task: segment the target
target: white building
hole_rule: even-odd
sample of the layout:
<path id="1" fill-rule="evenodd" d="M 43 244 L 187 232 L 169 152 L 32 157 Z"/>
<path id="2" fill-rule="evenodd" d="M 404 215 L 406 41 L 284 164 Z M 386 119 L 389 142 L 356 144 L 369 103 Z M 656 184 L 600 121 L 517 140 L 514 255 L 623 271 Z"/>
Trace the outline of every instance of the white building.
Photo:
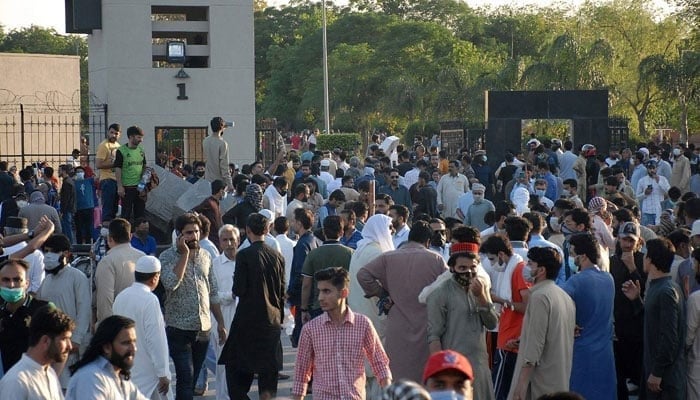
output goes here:
<path id="1" fill-rule="evenodd" d="M 95 29 L 88 35 L 89 55 L 89 86 L 94 102 L 108 104 L 108 123 L 121 123 L 123 134 L 122 142 L 126 141 L 126 127 L 133 125 L 139 125 L 145 132 L 144 144 L 149 164 L 154 164 L 157 149 L 164 149 L 174 156 L 182 158 L 188 163 L 203 159 L 202 140 L 210 132 L 209 121 L 216 115 L 235 122 L 235 127 L 227 129 L 223 137 L 229 144 L 230 162 L 245 163 L 255 159 L 255 118 L 253 8 L 252 0 L 165 0 L 161 1 L 101 0 L 101 29 Z M 166 44 L 170 41 L 185 41 L 186 60 L 182 71 L 182 64 L 171 64 L 166 61 Z"/>

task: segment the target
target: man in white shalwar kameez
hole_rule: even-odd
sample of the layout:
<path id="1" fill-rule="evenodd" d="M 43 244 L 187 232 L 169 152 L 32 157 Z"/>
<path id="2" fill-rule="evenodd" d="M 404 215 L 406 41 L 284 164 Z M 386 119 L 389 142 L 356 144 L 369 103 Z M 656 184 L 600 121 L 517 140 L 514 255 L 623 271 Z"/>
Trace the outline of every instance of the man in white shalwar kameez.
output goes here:
<path id="1" fill-rule="evenodd" d="M 237 249 L 240 242 L 240 232 L 234 225 L 226 224 L 220 228 L 219 233 L 220 248 L 222 249 L 222 253 L 217 257 L 213 259 L 213 271 L 216 277 L 218 283 L 220 303 L 224 321 L 228 328 L 231 324 L 235 313 L 237 302 L 232 292 L 233 284 L 233 279 Z M 225 365 L 216 365 L 216 400 L 229 400 L 226 377 Z M 220 357 L 223 346 L 219 342 L 216 320 L 212 317 L 212 327 L 210 335 L 210 345 L 214 347 L 216 359 Z"/>
<path id="2" fill-rule="evenodd" d="M 363 238 L 357 244 L 357 248 L 352 255 L 349 267 L 350 281 L 350 294 L 348 298 L 348 304 L 354 312 L 361 313 L 370 319 L 382 342 L 384 341 L 383 321 L 387 316 L 379 316 L 377 304 L 378 298 L 366 298 L 363 291 L 358 282 L 356 275 L 358 271 L 368 263 L 383 253 L 394 250 L 394 246 L 390 229 L 393 220 L 388 216 L 383 214 L 376 214 L 368 219 L 363 229 Z M 371 369 L 366 363 L 365 370 L 367 376 L 365 391 L 368 398 L 381 398 L 381 387 L 374 376 Z"/>
<path id="3" fill-rule="evenodd" d="M 439 211 L 441 211 L 444 218 L 452 217 L 453 218 L 458 218 L 457 213 L 459 206 L 459 198 L 469 190 L 469 182 L 466 176 L 459 173 L 459 161 L 451 161 L 449 164 L 449 173 L 441 177 L 436 189 L 437 193 L 437 206 Z"/>
<path id="4" fill-rule="evenodd" d="M 70 255 L 71 243 L 65 235 L 57 234 L 50 236 L 43 246 L 43 257 L 46 276 L 36 294 L 36 298 L 50 302 L 67 314 L 75 323 L 75 328 L 71 337 L 72 347 L 71 353 L 64 364 L 53 365 L 59 375 L 62 388 L 66 389 L 70 378 L 70 374 L 67 367 L 78 361 L 81 348 L 87 347 L 89 340 L 89 326 L 92 315 L 91 310 L 91 296 L 90 283 L 87 277 L 79 270 L 70 266 L 68 262 Z"/>
<path id="5" fill-rule="evenodd" d="M 131 380 L 141 393 L 152 400 L 173 399 L 173 395 L 170 386 L 171 375 L 169 365 L 169 359 L 168 346 L 165 331 L 165 325 L 158 299 L 152 292 L 157 286 L 160 278 L 161 265 L 158 258 L 151 256 L 143 256 L 137 260 L 135 267 L 135 282 L 116 296 L 113 306 L 113 314 L 127 317 L 135 321 L 136 336 L 137 340 L 133 367 L 131 369 Z"/>

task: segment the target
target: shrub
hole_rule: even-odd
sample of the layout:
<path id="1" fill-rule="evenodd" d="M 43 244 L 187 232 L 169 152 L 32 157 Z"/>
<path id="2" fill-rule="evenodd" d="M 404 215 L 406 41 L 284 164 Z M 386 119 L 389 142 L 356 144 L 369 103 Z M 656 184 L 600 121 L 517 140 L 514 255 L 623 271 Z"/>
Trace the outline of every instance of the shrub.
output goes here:
<path id="1" fill-rule="evenodd" d="M 339 148 L 346 151 L 353 151 L 361 145 L 361 138 L 359 134 L 355 133 L 343 133 L 341 134 L 322 134 L 317 137 L 317 150 L 332 150 L 336 148 Z"/>

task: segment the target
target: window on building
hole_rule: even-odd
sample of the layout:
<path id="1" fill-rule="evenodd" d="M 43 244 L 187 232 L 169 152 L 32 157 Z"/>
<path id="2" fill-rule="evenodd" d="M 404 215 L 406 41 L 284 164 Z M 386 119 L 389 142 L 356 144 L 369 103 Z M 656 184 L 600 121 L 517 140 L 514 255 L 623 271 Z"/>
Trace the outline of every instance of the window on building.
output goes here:
<path id="1" fill-rule="evenodd" d="M 151 6 L 152 35 L 152 68 L 208 68 L 210 52 L 209 45 L 209 7 L 205 6 Z M 166 58 L 166 50 L 167 42 L 173 40 L 182 41 L 186 44 L 185 49 L 186 60 L 184 64 L 173 64 L 168 62 Z"/>
<path id="2" fill-rule="evenodd" d="M 207 127 L 155 127 L 156 147 L 156 160 L 161 167 L 163 163 L 167 163 L 167 166 L 171 166 L 171 161 L 176 158 L 182 160 L 183 164 L 188 164 L 192 165 L 195 161 L 204 161 L 202 143 L 207 134 Z"/>

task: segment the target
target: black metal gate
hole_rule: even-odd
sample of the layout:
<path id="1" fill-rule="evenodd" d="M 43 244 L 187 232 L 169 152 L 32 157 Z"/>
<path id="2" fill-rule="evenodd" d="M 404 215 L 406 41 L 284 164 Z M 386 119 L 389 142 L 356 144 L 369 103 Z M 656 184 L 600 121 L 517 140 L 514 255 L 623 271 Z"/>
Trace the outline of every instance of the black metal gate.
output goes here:
<path id="1" fill-rule="evenodd" d="M 97 146 L 104 138 L 108 127 L 107 104 L 92 105 L 82 110 L 79 105 L 29 104 L 18 104 L 0 104 L 0 159 L 7 161 L 10 165 L 25 166 L 33 162 L 45 161 L 50 165 L 55 167 L 66 162 L 73 149 L 81 149 L 81 138 L 86 138 L 88 142 L 88 150 L 91 160 Z"/>

